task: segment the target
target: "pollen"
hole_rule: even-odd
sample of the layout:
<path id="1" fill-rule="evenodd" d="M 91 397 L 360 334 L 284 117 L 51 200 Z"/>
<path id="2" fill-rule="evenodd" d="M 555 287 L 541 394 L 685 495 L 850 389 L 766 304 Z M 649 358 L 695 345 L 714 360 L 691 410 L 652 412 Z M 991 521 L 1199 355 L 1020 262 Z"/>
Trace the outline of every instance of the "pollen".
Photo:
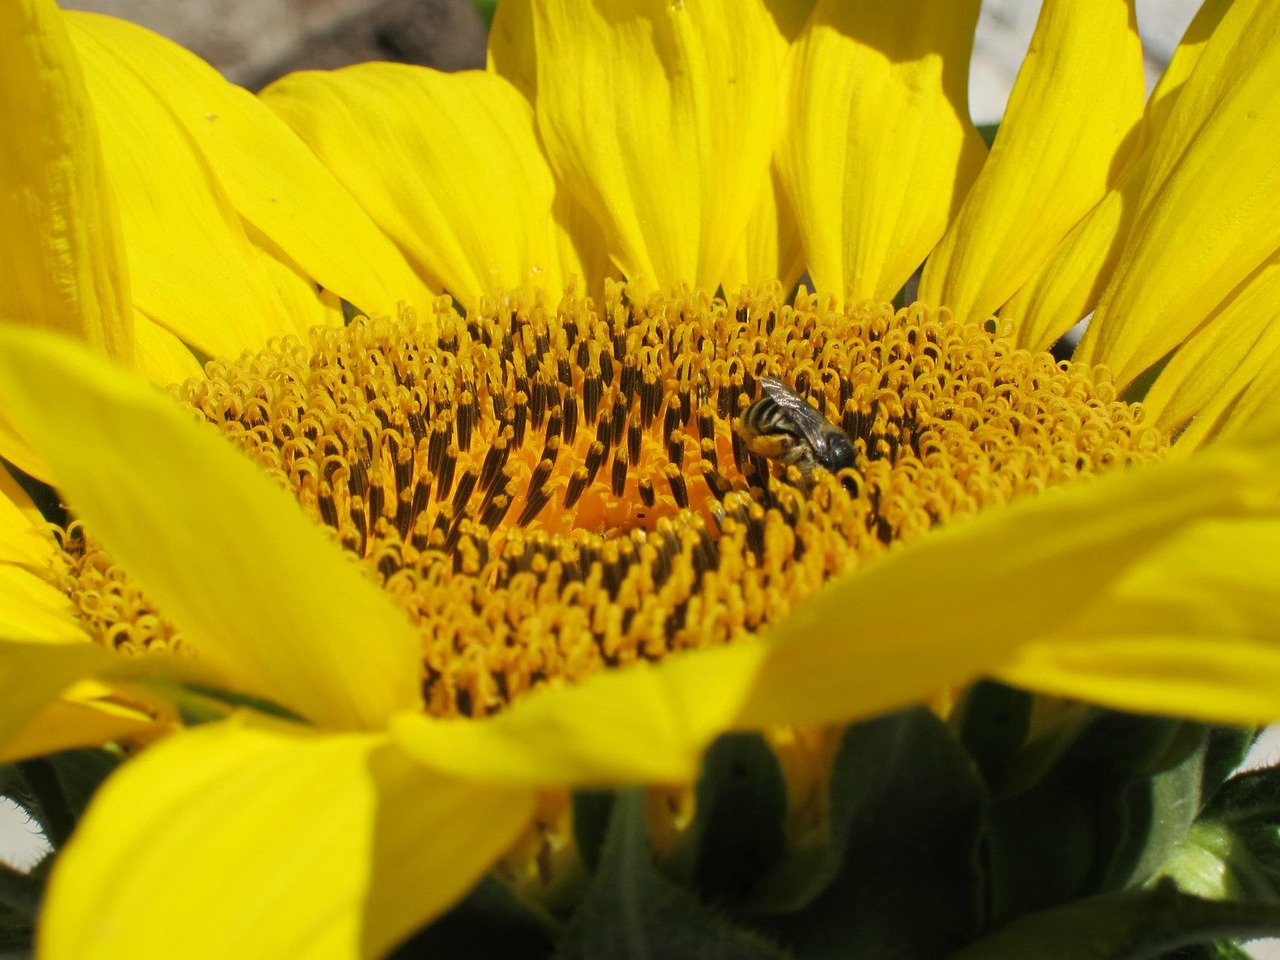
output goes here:
<path id="1" fill-rule="evenodd" d="M 488 716 L 539 685 L 571 683 L 600 670 L 736 640 L 764 630 L 829 581 L 941 524 L 1098 473 L 1160 459 L 1168 443 L 1135 406 L 1118 400 L 1109 373 L 1015 348 L 992 325 L 968 325 L 926 307 L 837 306 L 803 291 L 790 306 L 775 287 L 722 300 L 687 291 L 637 301 L 612 285 L 600 305 L 569 292 L 557 304 L 537 294 L 491 301 L 462 318 L 443 300 L 425 324 L 411 313 L 312 332 L 309 343 L 283 339 L 259 354 L 206 365 L 207 377 L 173 389 L 176 398 L 195 409 L 280 483 L 402 605 L 422 636 L 421 686 L 431 715 Z M 741 416 L 761 395 L 762 376 L 781 381 L 854 445 L 854 466 L 832 475 L 820 466 L 809 476 L 751 450 L 740 438 Z M 181 638 L 79 530 L 67 538 L 68 590 L 101 642 L 132 649 L 181 644 Z"/>

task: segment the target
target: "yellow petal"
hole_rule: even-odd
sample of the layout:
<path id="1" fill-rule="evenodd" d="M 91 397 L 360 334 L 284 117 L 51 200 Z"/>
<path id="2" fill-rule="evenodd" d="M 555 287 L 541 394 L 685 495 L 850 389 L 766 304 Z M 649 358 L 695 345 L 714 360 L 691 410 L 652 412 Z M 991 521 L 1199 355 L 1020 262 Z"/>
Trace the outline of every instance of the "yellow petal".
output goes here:
<path id="1" fill-rule="evenodd" d="M 696 775 L 702 752 L 716 735 L 732 728 L 745 695 L 765 658 L 765 646 L 757 641 L 672 657 L 656 668 L 643 664 L 595 675 L 580 684 L 528 696 L 492 719 L 443 721 L 406 713 L 396 718 L 391 731 L 399 743 L 422 762 L 448 774 L 496 783 L 536 786 L 690 782 Z"/>
<path id="2" fill-rule="evenodd" d="M 74 33 L 93 38 L 118 55 L 128 54 L 123 60 L 188 133 L 241 217 L 267 236 L 300 268 L 301 274 L 369 312 L 394 315 L 399 301 L 405 300 L 425 306 L 429 294 L 396 249 L 319 160 L 279 118 L 248 92 L 225 81 L 215 70 L 178 45 L 121 19 L 68 13 Z"/>
<path id="3" fill-rule="evenodd" d="M 558 293 L 563 283 L 553 239 L 552 206 L 556 187 L 534 135 L 532 109 L 516 89 L 497 75 L 476 71 L 450 74 L 398 64 L 373 63 L 329 73 L 310 72 L 289 75 L 263 91 L 262 99 L 294 128 L 430 282 L 469 306 L 480 298 L 533 281 Z"/>
<path id="4" fill-rule="evenodd" d="M 1227 12 L 1182 87 L 1153 149 L 1150 173 L 1138 204 L 1133 235 L 1075 356 L 1088 363 L 1108 363 L 1122 386 L 1161 358 L 1194 330 L 1232 290 L 1280 247 L 1280 221 L 1272 213 L 1280 201 L 1280 166 L 1272 162 L 1280 131 L 1280 106 L 1274 94 L 1280 79 L 1280 7 L 1267 2 L 1239 2 Z"/>
<path id="5" fill-rule="evenodd" d="M 307 736 L 283 729 L 255 729 L 232 720 L 172 736 L 117 772 L 103 788 L 55 866 L 37 937 L 40 955 L 51 960 L 156 957 L 325 960 L 380 957 L 405 936 L 460 897 L 516 838 L 534 811 L 531 793 L 453 781 L 420 767 L 382 737 L 351 735 Z"/>
<path id="6" fill-rule="evenodd" d="M 0 640 L 0 721 L 0 757 L 11 759 L 24 753 L 17 743 L 18 737 L 31 738 L 32 722 L 76 682 L 111 669 L 115 662 L 123 659 L 94 644 L 83 642 L 50 643 L 46 642 L 24 643 Z M 81 739 L 77 730 L 59 727 L 63 734 L 72 741 Z M 71 745 L 55 736 L 55 750 Z"/>
<path id="7" fill-rule="evenodd" d="M 7 470 L 0 468 L 0 564 L 18 564 L 34 570 L 47 570 L 55 549 L 55 543 L 46 522 L 27 494 Z"/>
<path id="8" fill-rule="evenodd" d="M 1280 332 L 1275 321 L 1280 315 L 1280 255 L 1279 251 L 1214 311 L 1201 327 L 1182 344 L 1155 380 L 1143 401 L 1144 406 L 1166 434 L 1174 435 L 1189 421 L 1207 408 L 1216 407 L 1215 398 L 1237 394 L 1254 379 L 1268 356 L 1280 343 Z M 1265 330 L 1257 323 L 1258 318 L 1268 319 Z"/>
<path id="9" fill-rule="evenodd" d="M 1280 440 L 1273 436 L 1260 442 L 1170 464 L 1139 469 L 1061 489 L 939 529 L 855 576 L 835 584 L 781 624 L 774 634 L 775 646 L 744 709 L 741 721 L 757 725 L 783 721 L 803 723 L 849 720 L 926 699 L 929 691 L 964 683 L 1015 656 L 1024 644 L 1059 633 L 1063 612 L 1045 603 L 1046 588 L 1079 610 L 1100 602 L 1122 576 L 1157 570 L 1173 583 L 1192 583 L 1202 560 L 1185 570 L 1167 558 L 1167 545 L 1204 527 L 1223 525 L 1236 534 L 1237 563 L 1272 569 L 1280 549 L 1261 559 L 1250 552 L 1249 524 L 1280 519 Z M 1224 620 L 1232 617 L 1234 594 L 1205 591 L 1186 597 L 1187 611 L 1211 604 Z M 1280 717 L 1280 686 L 1276 686 L 1274 715 Z"/>
<path id="10" fill-rule="evenodd" d="M 735 292 L 745 284 L 757 289 L 763 284 L 779 281 L 784 292 L 789 292 L 799 280 L 804 270 L 804 255 L 799 225 L 775 169 L 761 191 L 744 236 L 725 271 L 722 284 L 726 293 Z"/>
<path id="11" fill-rule="evenodd" d="M 783 76 L 782 119 L 777 164 L 800 224 L 809 270 L 818 290 L 855 299 L 891 300 L 941 237 L 979 171 L 986 150 L 967 113 L 968 64 L 980 4 L 974 0 L 913 0 L 889 4 L 821 0 L 789 55 Z"/>
<path id="12" fill-rule="evenodd" d="M 1049 258 L 999 311 L 1002 317 L 1013 321 L 1017 346 L 1043 350 L 1094 309 L 1121 256 L 1135 218 L 1138 201 L 1148 176 L 1152 141 L 1163 128 L 1176 97 L 1231 0 L 1209 0 L 1197 12 L 1148 102 L 1143 127 L 1144 148 L 1125 166 L 1115 185 L 1064 239 Z"/>
<path id="13" fill-rule="evenodd" d="M 59 486 L 76 513 L 180 630 L 201 659 L 235 678 L 244 691 L 271 698 L 315 722 L 340 729 L 381 727 L 393 711 L 418 703 L 419 640 L 402 614 L 298 508 L 292 498 L 209 428 L 193 423 L 190 415 L 145 384 L 101 364 L 68 341 L 35 331 L 0 330 L 0 401 L 23 425 L 26 437 L 50 463 Z"/>
<path id="14" fill-rule="evenodd" d="M 63 17 L 52 0 L 18 0 L 0 4 L 0 175 L 0 219 L 5 235 L 4 254 L 0 258 L 0 320 L 37 325 L 66 332 L 128 366 L 133 362 L 132 312 L 120 222 L 100 149 L 98 127 Z M 8 419 L 0 415 L 0 454 L 34 476 L 45 477 L 47 468 L 18 437 Z"/>
<path id="15" fill-rule="evenodd" d="M 1208 441 L 1249 429 L 1256 423 L 1274 416 L 1280 396 L 1280 326 L 1275 323 L 1273 319 L 1258 342 L 1253 345 L 1239 366 L 1219 386 L 1198 411 L 1195 418 L 1179 437 L 1175 449 L 1179 453 L 1190 453 Z"/>
<path id="16" fill-rule="evenodd" d="M 67 697 L 53 700 L 24 727 L 0 746 L 0 762 L 8 762 L 77 748 L 94 747 L 125 740 L 135 744 L 139 741 L 149 741 L 177 730 L 177 723 L 171 718 L 156 719 L 144 712 L 101 698 L 88 699 Z"/>
<path id="17" fill-rule="evenodd" d="M 497 5 L 490 27 L 487 46 L 486 69 L 505 78 L 523 94 L 531 105 L 535 102 L 537 79 L 536 56 L 533 28 L 532 5 L 525 0 L 508 0 Z"/>
<path id="18" fill-rule="evenodd" d="M 67 596 L 36 573 L 19 566 L 0 564 L 0 639 L 14 641 L 82 642 L 88 638 L 76 621 L 74 610 Z"/>
<path id="19" fill-rule="evenodd" d="M 1123 245 L 1132 227 L 1138 194 L 1143 189 L 1151 155 L 1147 150 L 1130 164 L 1115 187 L 1072 229 L 1033 277 L 1018 290 L 1000 310 L 1000 317 L 1013 321 L 1015 341 L 1019 347 L 1035 350 L 1047 349 L 1054 341 L 1093 310 L 1123 252 Z"/>
<path id="20" fill-rule="evenodd" d="M 999 675 L 1012 683 L 1130 711 L 1162 714 L 1244 726 L 1272 723 L 1280 716 L 1280 646 L 1274 631 L 1280 616 L 1280 518 L 1270 517 L 1245 517 L 1205 522 L 1178 533 L 1094 600 L 1060 612 L 1066 623 L 1042 642 L 1029 646 Z"/>
<path id="21" fill-rule="evenodd" d="M 185 130 L 129 63 L 134 48 L 128 37 L 110 37 L 111 43 L 78 28 L 71 35 L 100 128 L 101 145 L 110 182 L 118 201 L 135 305 L 150 318 L 208 355 L 232 356 L 284 333 L 304 333 L 318 318 L 289 316 L 246 234 L 239 215 Z"/>
<path id="22" fill-rule="evenodd" d="M 950 307 L 959 317 L 977 321 L 992 315 L 1044 262 L 1057 244 L 1107 192 L 1135 144 L 1144 101 L 1143 56 L 1131 0 L 1046 0 L 990 155 L 961 210 L 925 267 L 920 286 L 920 300 Z"/>
<path id="23" fill-rule="evenodd" d="M 5 254 L 0 259 L 0 319 L 36 324 L 67 333 L 128 364 L 133 356 L 128 277 L 115 201 L 107 180 L 99 144 L 98 124 L 89 102 L 81 69 L 61 12 L 51 0 L 12 0 L 0 5 L 0 119 L 5 133 L 0 142 L 0 222 L 4 224 Z"/>
<path id="24" fill-rule="evenodd" d="M 628 280 L 640 288 L 665 287 L 683 280 L 713 291 L 721 281 L 767 179 L 775 128 L 776 28 L 759 0 L 740 0 L 735 4 L 673 3 L 668 0 L 548 0 L 534 4 L 538 126 L 555 173 L 605 229 L 611 259 Z"/>
<path id="25" fill-rule="evenodd" d="M 1168 118 L 1169 111 L 1212 35 L 1219 28 L 1220 22 L 1235 0 L 1204 0 L 1184 34 L 1150 96 L 1146 113 L 1147 124 L 1154 131 L 1160 132 Z"/>

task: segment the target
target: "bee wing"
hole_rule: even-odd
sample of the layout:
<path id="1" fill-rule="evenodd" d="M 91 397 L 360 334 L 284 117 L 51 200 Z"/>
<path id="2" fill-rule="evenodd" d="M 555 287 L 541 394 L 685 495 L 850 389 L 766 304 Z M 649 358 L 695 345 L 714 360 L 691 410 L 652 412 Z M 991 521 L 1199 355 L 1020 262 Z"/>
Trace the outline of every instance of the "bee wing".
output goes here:
<path id="1" fill-rule="evenodd" d="M 829 421 L 803 398 L 778 379 L 770 377 L 759 377 L 758 382 L 771 400 L 789 413 L 791 421 L 799 430 L 817 457 L 821 459 L 829 447 L 831 431 L 836 429 Z"/>

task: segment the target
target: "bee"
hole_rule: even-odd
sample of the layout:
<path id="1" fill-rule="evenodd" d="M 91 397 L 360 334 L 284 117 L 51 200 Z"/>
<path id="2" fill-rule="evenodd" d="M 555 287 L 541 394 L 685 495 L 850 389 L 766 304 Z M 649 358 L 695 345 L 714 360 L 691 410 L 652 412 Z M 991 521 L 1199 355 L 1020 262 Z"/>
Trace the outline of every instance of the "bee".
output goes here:
<path id="1" fill-rule="evenodd" d="M 758 379 L 764 394 L 747 408 L 735 427 L 749 451 L 772 460 L 797 467 L 807 485 L 815 468 L 821 467 L 833 473 L 855 465 L 855 450 L 847 435 L 779 379 L 762 376 Z"/>

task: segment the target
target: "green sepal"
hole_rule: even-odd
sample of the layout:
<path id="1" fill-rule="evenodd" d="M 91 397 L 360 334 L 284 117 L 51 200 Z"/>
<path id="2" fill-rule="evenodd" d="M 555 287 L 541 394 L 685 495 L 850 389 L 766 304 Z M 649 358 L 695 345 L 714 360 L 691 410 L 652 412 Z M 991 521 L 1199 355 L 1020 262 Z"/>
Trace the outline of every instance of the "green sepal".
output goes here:
<path id="1" fill-rule="evenodd" d="M 979 134 L 988 148 L 992 147 L 1000 126 L 1000 122 L 982 124 L 977 124 L 976 128 Z"/>
<path id="2" fill-rule="evenodd" d="M 1214 943 L 1197 944 L 1176 949 L 1162 955 L 1161 960 L 1256 960 L 1241 944 L 1230 941 L 1219 941 Z"/>
<path id="3" fill-rule="evenodd" d="M 982 880 L 978 860 L 986 796 L 974 766 L 950 729 L 930 711 L 916 708 L 847 728 L 834 763 L 831 788 L 831 861 L 789 862 L 758 888 L 755 907 L 790 911 L 760 920 L 761 927 L 804 958 L 896 956 L 937 959 L 972 939 L 982 927 Z M 805 866 L 822 872 L 805 878 Z"/>
<path id="4" fill-rule="evenodd" d="M 701 960 L 785 960 L 789 956 L 754 934 L 735 926 L 656 869 L 644 820 L 644 793 L 630 790 L 617 796 L 595 875 L 556 955 L 559 960 L 592 960 L 604 957 L 619 960 L 656 960 L 660 958 L 697 957 Z"/>
<path id="5" fill-rule="evenodd" d="M 1208 900 L 1181 893 L 1167 880 L 1152 888 L 1095 896 L 1021 917 L 988 936 L 951 955 L 948 960 L 1153 960 L 1182 947 L 1228 939 L 1265 937 L 1280 934 L 1280 907 L 1269 904 L 1227 902 Z"/>
<path id="6" fill-rule="evenodd" d="M 1259 731 L 1255 729 L 1224 726 L 1210 726 L 1208 730 L 1208 738 L 1204 760 L 1204 772 L 1200 789 L 1202 806 L 1209 804 L 1226 781 L 1245 761 L 1249 751 L 1259 736 Z"/>
<path id="7" fill-rule="evenodd" d="M 694 888 L 707 900 L 722 905 L 739 903 L 746 898 L 764 873 L 778 862 L 787 847 L 785 820 L 787 809 L 787 787 L 776 756 L 759 734 L 732 734 L 719 737 L 706 752 L 695 796 L 694 818 L 676 846 L 662 861 L 661 869 L 676 881 Z"/>
<path id="8" fill-rule="evenodd" d="M 1198 811 L 1208 729 L 1200 725 L 1100 710 L 1091 712 L 1071 731 L 1062 731 L 1056 739 L 1067 744 L 1031 745 L 1016 765 L 1037 771 L 1035 777 L 1014 771 L 991 805 L 988 852 L 991 882 L 991 923 L 998 925 L 1021 915 L 1078 898 L 1122 888 L 1147 878 L 1180 842 Z M 1036 751 L 1048 749 L 1054 760 L 1046 767 Z M 1008 792 L 1015 783 L 1021 792 Z"/>
<path id="9" fill-rule="evenodd" d="M 472 5 L 481 21 L 487 31 L 491 26 L 494 14 L 497 8 L 498 0 L 472 0 Z M 527 2 L 527 0 L 520 0 L 520 2 Z"/>
<path id="10" fill-rule="evenodd" d="M 455 960 L 487 960 L 494 957 L 550 957 L 559 932 L 558 924 L 548 915 L 523 899 L 506 884 L 488 875 L 458 905 L 403 943 L 389 955 L 388 960 L 428 960 L 445 957 Z"/>
<path id="11" fill-rule="evenodd" d="M 1263 768 L 1238 775 L 1225 783 L 1191 830 L 1184 843 L 1163 867 L 1162 873 L 1174 879 L 1182 889 L 1206 896 L 1280 904 L 1280 768 Z"/>
<path id="12" fill-rule="evenodd" d="M 991 681 L 979 681 L 968 688 L 949 721 L 964 747 L 979 769 L 989 787 L 993 787 L 1004 780 L 1025 743 L 1030 727 L 1035 698 L 1029 693 Z"/>
<path id="13" fill-rule="evenodd" d="M 577 790 L 572 795 L 572 820 L 575 843 L 580 857 L 588 870 L 593 872 L 598 868 L 601 851 L 608 831 L 616 796 L 610 791 Z"/>

